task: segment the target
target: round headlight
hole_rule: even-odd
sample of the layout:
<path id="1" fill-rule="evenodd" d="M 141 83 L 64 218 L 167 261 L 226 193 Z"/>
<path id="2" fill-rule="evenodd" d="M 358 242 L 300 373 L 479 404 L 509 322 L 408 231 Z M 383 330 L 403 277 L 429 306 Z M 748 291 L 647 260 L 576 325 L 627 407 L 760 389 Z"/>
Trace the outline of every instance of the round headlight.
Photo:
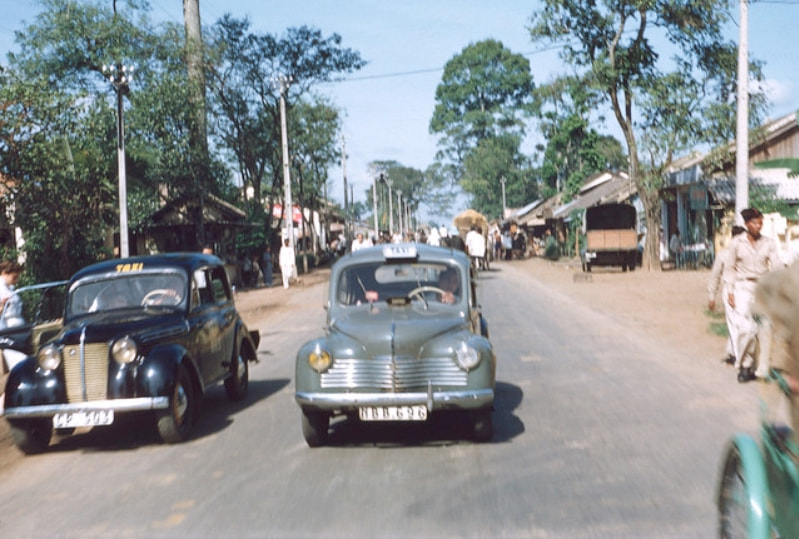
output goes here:
<path id="1" fill-rule="evenodd" d="M 115 360 L 116 361 L 121 364 L 126 364 L 134 361 L 137 356 L 137 347 L 135 341 L 129 337 L 125 337 L 118 340 L 112 345 L 112 355 Z"/>
<path id="2" fill-rule="evenodd" d="M 309 365 L 316 371 L 320 373 L 328 369 L 332 362 L 332 358 L 329 352 L 317 345 L 313 351 L 309 353 L 308 358 Z"/>
<path id="3" fill-rule="evenodd" d="M 60 365 L 61 359 L 60 353 L 57 347 L 53 345 L 49 345 L 40 349 L 37 356 L 38 362 L 41 368 L 49 371 L 54 370 Z"/>
<path id="4" fill-rule="evenodd" d="M 476 349 L 463 342 L 460 347 L 456 349 L 456 353 L 457 361 L 464 370 L 469 371 L 476 367 L 480 361 L 480 356 Z"/>

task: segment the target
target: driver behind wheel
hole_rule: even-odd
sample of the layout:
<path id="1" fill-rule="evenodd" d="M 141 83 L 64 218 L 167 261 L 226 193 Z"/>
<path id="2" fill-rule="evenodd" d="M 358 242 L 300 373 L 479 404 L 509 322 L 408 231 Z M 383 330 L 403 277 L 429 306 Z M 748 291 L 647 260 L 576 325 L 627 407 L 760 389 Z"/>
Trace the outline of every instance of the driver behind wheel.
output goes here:
<path id="1" fill-rule="evenodd" d="M 453 304 L 456 302 L 458 295 L 459 284 L 458 272 L 453 268 L 448 268 L 439 274 L 438 281 L 438 285 L 443 291 L 439 298 L 442 303 Z"/>

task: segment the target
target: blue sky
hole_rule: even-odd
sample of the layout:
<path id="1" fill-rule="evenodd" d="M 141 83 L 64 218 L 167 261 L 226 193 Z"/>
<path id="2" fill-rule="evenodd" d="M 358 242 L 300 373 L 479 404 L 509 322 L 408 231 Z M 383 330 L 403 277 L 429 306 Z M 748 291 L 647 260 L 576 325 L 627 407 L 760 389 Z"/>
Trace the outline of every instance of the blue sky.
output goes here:
<path id="1" fill-rule="evenodd" d="M 555 52 L 536 52 L 525 27 L 539 2 L 532 0 L 296 0 L 289 2 L 272 2 L 261 0 L 199 0 L 203 24 L 211 24 L 227 12 L 238 17 L 249 16 L 254 31 L 280 34 L 288 27 L 306 25 L 318 28 L 326 35 L 336 32 L 343 37 L 343 45 L 358 50 L 368 65 L 348 80 L 320 88 L 344 111 L 343 129 L 347 147 L 347 177 L 354 186 L 355 200 L 364 200 L 364 192 L 372 183 L 366 167 L 371 160 L 392 160 L 422 170 L 432 163 L 436 150 L 436 139 L 429 134 L 428 127 L 434 106 L 434 93 L 446 62 L 469 44 L 488 38 L 497 39 L 513 52 L 525 55 L 530 61 L 535 83 L 544 83 L 564 69 Z M 765 70 L 773 104 L 770 116 L 779 117 L 799 109 L 799 77 L 796 56 L 798 46 L 792 41 L 799 18 L 799 0 L 756 1 L 749 6 L 749 39 L 751 55 L 766 62 Z M 38 3 L 28 0 L 3 0 L 3 16 L 0 20 L 0 57 L 13 48 L 13 32 L 22 28 L 22 20 L 32 21 L 38 11 Z M 154 19 L 182 22 L 182 0 L 150 0 Z M 338 167 L 331 169 L 331 198 L 343 201 L 342 170 Z M 725 38 L 738 40 L 738 26 L 733 24 Z M 618 130 L 610 123 L 603 129 L 613 134 Z"/>

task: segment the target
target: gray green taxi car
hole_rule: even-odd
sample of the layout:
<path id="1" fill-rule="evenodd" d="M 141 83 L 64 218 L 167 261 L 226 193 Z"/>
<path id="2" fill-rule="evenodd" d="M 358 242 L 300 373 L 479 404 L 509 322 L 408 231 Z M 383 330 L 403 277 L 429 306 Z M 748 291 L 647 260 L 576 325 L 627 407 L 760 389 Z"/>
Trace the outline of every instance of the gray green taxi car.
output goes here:
<path id="1" fill-rule="evenodd" d="M 472 437 L 479 442 L 492 439 L 496 359 L 477 300 L 477 274 L 472 270 L 468 256 L 458 250 L 421 244 L 390 244 L 363 249 L 342 257 L 332 266 L 326 309 L 325 335 L 304 343 L 296 357 L 295 399 L 302 411 L 302 431 L 307 444 L 313 448 L 328 443 L 331 418 L 342 415 L 361 422 L 425 422 L 434 414 L 455 412 L 468 415 Z"/>

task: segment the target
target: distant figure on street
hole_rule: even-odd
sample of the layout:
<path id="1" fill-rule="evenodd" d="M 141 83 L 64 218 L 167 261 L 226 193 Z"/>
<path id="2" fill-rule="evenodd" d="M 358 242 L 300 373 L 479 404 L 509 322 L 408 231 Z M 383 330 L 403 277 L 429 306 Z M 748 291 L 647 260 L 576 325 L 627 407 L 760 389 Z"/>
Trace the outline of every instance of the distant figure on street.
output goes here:
<path id="1" fill-rule="evenodd" d="M 289 287 L 291 277 L 295 275 L 296 265 L 294 252 L 289 243 L 289 239 L 285 239 L 279 253 L 279 263 L 282 275 L 283 287 L 288 289 Z"/>
<path id="2" fill-rule="evenodd" d="M 471 258 L 475 269 L 481 270 L 486 268 L 485 267 L 486 241 L 482 234 L 481 226 L 472 226 L 469 232 L 467 233 L 465 242 L 467 252 Z"/>
<path id="3" fill-rule="evenodd" d="M 676 264 L 679 264 L 679 255 L 682 249 L 681 245 L 680 232 L 678 228 L 672 235 L 669 242 L 669 249 L 670 255 Z"/>
<path id="4" fill-rule="evenodd" d="M 273 284 L 273 266 L 271 246 L 267 245 L 264 250 L 262 254 L 262 258 L 260 266 L 263 274 L 264 286 L 267 287 L 271 287 Z"/>
<path id="5" fill-rule="evenodd" d="M 355 239 L 352 244 L 352 248 L 351 251 L 354 252 L 364 248 L 373 246 L 372 241 L 368 238 L 364 238 L 364 233 L 358 232 Z"/>
<path id="6" fill-rule="evenodd" d="M 214 254 L 214 250 L 212 245 L 211 244 L 207 244 L 203 246 L 202 251 L 203 254 L 207 254 L 212 255 Z"/>

